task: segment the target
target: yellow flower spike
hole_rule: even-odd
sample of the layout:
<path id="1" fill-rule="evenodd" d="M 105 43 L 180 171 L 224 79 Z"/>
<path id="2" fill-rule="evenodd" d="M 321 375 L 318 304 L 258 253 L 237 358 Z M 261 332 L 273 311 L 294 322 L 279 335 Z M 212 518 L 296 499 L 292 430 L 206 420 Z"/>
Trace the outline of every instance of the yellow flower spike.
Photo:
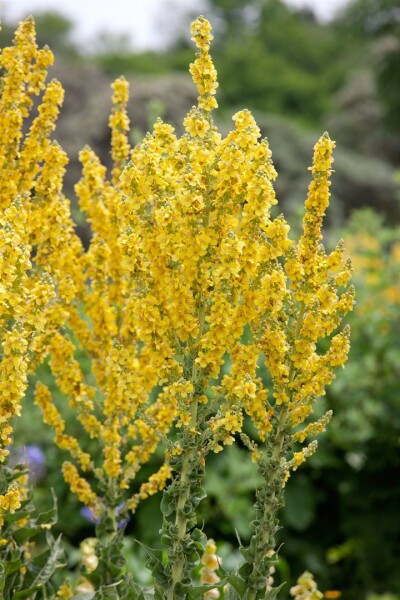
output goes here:
<path id="1" fill-rule="evenodd" d="M 313 455 L 316 451 L 318 446 L 318 441 L 314 440 L 307 446 L 300 451 L 293 453 L 293 457 L 290 461 L 286 463 L 286 468 L 295 471 L 297 470 L 299 466 L 303 464 L 306 460 L 308 458 Z"/>
<path id="2" fill-rule="evenodd" d="M 56 144 L 49 141 L 63 96 L 63 90 L 58 82 L 52 82 L 45 88 L 45 81 L 48 67 L 53 61 L 53 55 L 47 47 L 40 50 L 36 48 L 34 23 L 31 18 L 19 24 L 12 46 L 4 49 L 0 56 L 2 71 L 2 83 L 0 95 L 0 128 L 2 140 L 0 155 L 1 175 L 0 180 L 1 202 L 0 251 L 5 261 L 0 268 L 1 281 L 0 298 L 1 313 L 7 320 L 14 319 L 15 324 L 9 331 L 2 331 L 2 344 L 4 355 L 0 368 L 2 383 L 7 382 L 7 391 L 0 389 L 0 411 L 2 418 L 0 429 L 2 444 L 10 444 L 12 431 L 8 420 L 20 411 L 19 402 L 26 389 L 27 374 L 47 352 L 45 338 L 51 329 L 49 318 L 54 305 L 55 293 L 54 283 L 49 275 L 51 261 L 44 261 L 45 267 L 42 274 L 35 270 L 44 254 L 43 248 L 38 249 L 33 257 L 32 246 L 45 238 L 49 225 L 42 202 L 44 196 L 53 198 L 60 193 L 62 176 L 66 158 L 61 152 L 53 152 Z M 33 121 L 28 133 L 24 136 L 23 125 L 33 106 L 32 95 L 37 95 L 44 89 L 44 95 L 38 107 L 38 115 Z M 58 226 L 51 230 L 56 239 L 64 225 L 58 216 Z M 4 459 L 9 452 L 0 448 L 0 458 Z M 12 354 L 7 351 L 10 342 L 13 348 Z M 45 189 L 41 188 L 43 180 L 47 179 Z M 55 254 L 53 245 L 51 256 Z"/>
<path id="3" fill-rule="evenodd" d="M 21 192 L 28 191 L 32 186 L 35 176 L 41 171 L 39 163 L 46 158 L 45 154 L 50 144 L 49 136 L 55 127 L 55 122 L 59 114 L 60 107 L 63 101 L 64 93 L 62 86 L 57 80 L 53 80 L 47 86 L 41 103 L 38 108 L 38 115 L 34 120 L 26 137 L 20 155 L 20 181 L 18 182 Z M 58 177 L 63 175 L 62 166 L 53 170 L 53 176 Z M 32 156 L 37 156 L 36 161 L 32 161 Z M 69 162 L 65 155 L 65 162 Z"/>
<path id="4" fill-rule="evenodd" d="M 302 431 L 296 432 L 293 436 L 294 441 L 304 442 L 306 438 L 311 436 L 315 436 L 324 431 L 332 418 L 333 413 L 330 409 L 319 419 L 307 425 Z M 298 425 L 297 421 L 294 425 Z"/>
<path id="5" fill-rule="evenodd" d="M 213 39 L 213 37 L 211 33 L 212 29 L 210 22 L 201 15 L 195 20 L 191 23 L 190 30 L 192 37 L 191 39 L 195 42 L 197 47 L 201 50 L 205 52 L 209 51 L 210 43 Z"/>
<path id="6" fill-rule="evenodd" d="M 80 476 L 77 469 L 72 463 L 65 461 L 62 466 L 62 472 L 65 480 L 71 489 L 72 492 L 76 494 L 79 500 L 85 505 L 91 509 L 95 517 L 98 518 L 101 513 L 102 507 L 100 499 L 96 496 L 88 482 Z"/>
<path id="7" fill-rule="evenodd" d="M 211 34 L 211 25 L 208 20 L 200 15 L 191 25 L 192 40 L 194 41 L 200 52 L 196 56 L 196 60 L 190 66 L 190 72 L 199 92 L 198 105 L 201 110 L 206 114 L 218 106 L 216 99 L 214 97 L 218 86 L 217 77 L 217 73 L 209 53 L 210 43 L 214 37 Z"/>
<path id="8" fill-rule="evenodd" d="M 308 195 L 305 204 L 306 212 L 303 221 L 303 234 L 299 242 L 300 256 L 307 272 L 312 269 L 311 263 L 312 257 L 317 250 L 317 245 L 322 236 L 321 233 L 322 220 L 329 203 L 330 191 L 329 193 L 330 181 L 329 179 L 332 172 L 333 152 L 335 144 L 329 137 L 328 133 L 324 133 L 315 145 L 314 152 L 313 165 L 310 169 L 313 176 L 313 179 L 309 186 Z"/>
<path id="9" fill-rule="evenodd" d="M 112 100 L 113 104 L 112 114 L 109 119 L 109 125 L 111 129 L 111 155 L 113 160 L 112 181 L 114 185 L 117 185 L 123 169 L 128 161 L 130 149 L 128 138 L 129 125 L 130 123 L 126 110 L 129 97 L 129 84 L 125 78 L 121 77 L 112 84 L 113 94 Z"/>
<path id="10" fill-rule="evenodd" d="M 78 440 L 72 436 L 65 434 L 65 422 L 53 402 L 50 390 L 43 384 L 38 381 L 35 391 L 35 402 L 40 408 L 43 414 L 43 418 L 44 422 L 52 427 L 55 432 L 55 443 L 62 449 L 68 450 L 72 456 L 80 463 L 81 467 L 85 471 L 92 466 L 91 459 L 89 454 L 81 450 Z"/>

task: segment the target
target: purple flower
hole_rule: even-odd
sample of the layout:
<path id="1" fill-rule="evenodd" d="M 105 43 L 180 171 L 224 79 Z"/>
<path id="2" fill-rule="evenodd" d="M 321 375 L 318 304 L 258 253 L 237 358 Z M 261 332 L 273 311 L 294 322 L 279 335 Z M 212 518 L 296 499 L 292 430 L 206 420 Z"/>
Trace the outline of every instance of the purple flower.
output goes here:
<path id="1" fill-rule="evenodd" d="M 46 471 L 46 458 L 42 449 L 38 446 L 34 444 L 30 444 L 19 448 L 16 448 L 12 456 L 11 464 L 25 464 L 28 468 L 30 482 L 38 483 L 40 481 L 45 477 Z"/>
<path id="2" fill-rule="evenodd" d="M 96 518 L 94 514 L 90 508 L 85 506 L 80 509 L 80 513 L 86 520 L 90 521 L 95 524 L 98 524 L 100 520 L 99 518 Z"/>
<path id="3" fill-rule="evenodd" d="M 80 508 L 80 514 L 87 520 L 91 522 L 95 525 L 99 523 L 100 519 L 95 517 L 91 509 L 87 507 Z M 119 518 L 117 525 L 117 529 L 119 530 L 125 527 L 130 520 L 130 516 L 128 515 L 124 518 Z M 118 519 L 120 512 L 126 507 L 126 503 L 124 501 L 116 507 L 116 514 Z"/>
<path id="4" fill-rule="evenodd" d="M 127 514 L 125 518 L 121 518 L 118 522 L 117 529 L 119 530 L 125 527 L 130 520 L 130 516 L 128 515 Z M 116 511 L 117 517 L 118 517 L 120 513 L 124 510 L 126 506 L 126 502 L 122 502 L 117 506 Z"/>

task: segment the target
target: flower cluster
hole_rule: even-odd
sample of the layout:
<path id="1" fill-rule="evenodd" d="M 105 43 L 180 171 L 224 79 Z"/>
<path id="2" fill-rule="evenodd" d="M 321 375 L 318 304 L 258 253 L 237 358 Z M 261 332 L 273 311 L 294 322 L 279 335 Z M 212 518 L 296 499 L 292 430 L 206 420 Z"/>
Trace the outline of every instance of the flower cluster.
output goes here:
<path id="1" fill-rule="evenodd" d="M 206 545 L 204 552 L 200 560 L 202 567 L 200 570 L 200 579 L 202 584 L 207 584 L 209 585 L 218 583 L 220 579 L 216 572 L 219 566 L 220 561 L 216 553 L 217 549 L 215 542 L 211 539 L 208 539 Z M 220 594 L 217 588 L 212 588 L 204 594 L 204 600 L 211 600 L 220 598 Z"/>
<path id="2" fill-rule="evenodd" d="M 51 146 L 49 139 L 63 94 L 61 87 L 56 80 L 45 86 L 46 70 L 54 58 L 48 47 L 38 50 L 35 41 L 35 32 L 33 20 L 29 19 L 19 25 L 12 46 L 3 49 L 0 55 L 0 64 L 2 71 L 2 82 L 0 96 L 0 278 L 0 462 L 10 454 L 7 446 L 12 442 L 12 430 L 11 419 L 20 413 L 20 401 L 27 387 L 27 375 L 32 368 L 33 354 L 37 350 L 46 322 L 45 315 L 55 295 L 54 285 L 46 269 L 34 269 L 35 259 L 31 259 L 35 242 L 35 230 L 45 224 L 38 197 L 41 182 L 46 170 L 46 156 Z M 43 89 L 44 93 L 38 108 L 38 114 L 25 135 L 22 129 L 33 107 L 33 97 L 39 95 Z"/>
<path id="3" fill-rule="evenodd" d="M 317 585 L 314 580 L 313 575 L 309 572 L 304 572 L 298 579 L 297 584 L 290 589 L 290 595 L 296 600 L 320 600 L 323 598 L 323 594 L 317 589 Z"/>

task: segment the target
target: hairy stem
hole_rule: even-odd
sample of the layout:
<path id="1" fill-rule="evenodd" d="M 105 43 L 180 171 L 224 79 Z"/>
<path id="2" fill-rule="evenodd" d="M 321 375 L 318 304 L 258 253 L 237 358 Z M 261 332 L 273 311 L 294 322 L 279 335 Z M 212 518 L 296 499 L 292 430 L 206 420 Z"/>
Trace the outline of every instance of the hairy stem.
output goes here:
<path id="1" fill-rule="evenodd" d="M 178 495 L 175 520 L 176 530 L 176 537 L 173 543 L 172 554 L 174 558 L 171 573 L 171 585 L 168 592 L 167 600 L 174 600 L 175 594 L 175 589 L 177 584 L 182 581 L 186 565 L 186 559 L 184 551 L 184 543 L 187 535 L 188 521 L 186 509 L 190 496 L 191 487 L 189 479 L 192 471 L 193 453 L 191 449 L 185 452 L 182 465 L 182 470 L 180 474 L 180 491 Z"/>
<path id="2" fill-rule="evenodd" d="M 279 526 L 277 515 L 284 502 L 284 492 L 283 485 L 284 471 L 282 460 L 286 453 L 287 439 L 287 413 L 284 408 L 280 414 L 275 433 L 267 443 L 268 454 L 266 459 L 260 463 L 259 470 L 265 481 L 265 486 L 257 491 L 255 507 L 255 530 L 249 545 L 247 562 L 253 565 L 248 576 L 246 600 L 255 600 L 265 597 L 266 583 L 270 568 L 275 563 L 275 536 Z"/>

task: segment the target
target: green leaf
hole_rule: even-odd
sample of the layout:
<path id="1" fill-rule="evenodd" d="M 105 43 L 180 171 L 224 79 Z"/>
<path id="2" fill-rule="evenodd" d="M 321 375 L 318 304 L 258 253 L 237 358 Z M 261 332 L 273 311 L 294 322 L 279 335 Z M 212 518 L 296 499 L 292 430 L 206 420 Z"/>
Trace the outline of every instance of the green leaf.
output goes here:
<path id="1" fill-rule="evenodd" d="M 3 563 L 5 571 L 4 574 L 5 578 L 9 575 L 20 569 L 23 565 L 22 561 L 19 559 L 15 559 L 17 560 L 8 561 L 4 561 Z"/>
<path id="2" fill-rule="evenodd" d="M 27 510 L 24 511 L 20 510 L 22 511 L 17 511 L 13 513 L 8 513 L 4 515 L 4 519 L 5 523 L 10 524 L 30 516 L 31 512 Z"/>
<path id="3" fill-rule="evenodd" d="M 226 577 L 227 582 L 233 587 L 238 594 L 240 598 L 244 597 L 247 587 L 246 581 L 239 575 L 232 574 L 228 574 Z"/>
<path id="4" fill-rule="evenodd" d="M 36 586 L 28 588 L 24 590 L 19 591 L 13 594 L 13 600 L 21 600 L 29 598 L 31 598 L 33 592 L 36 592 L 43 586 L 37 585 Z"/>
<path id="5" fill-rule="evenodd" d="M 207 542 L 207 537 L 202 530 L 196 528 L 192 531 L 191 536 L 193 541 L 198 542 L 199 542 L 204 548 Z"/>
<path id="6" fill-rule="evenodd" d="M 162 562 L 163 551 L 157 549 L 151 548 L 147 546 L 138 540 L 134 538 L 134 542 L 141 546 L 150 557 L 159 562 Z"/>
<path id="7" fill-rule="evenodd" d="M 1 561 L 0 564 L 0 591 L 1 593 L 4 589 L 5 585 L 5 569 L 4 562 Z"/>
<path id="8" fill-rule="evenodd" d="M 64 555 L 62 543 L 60 535 L 55 541 L 50 549 L 50 552 L 47 560 L 43 568 L 40 570 L 33 583 L 33 585 L 42 585 L 48 582 L 50 578 L 53 574 L 56 569 L 60 567 L 60 562 Z"/>
<path id="9" fill-rule="evenodd" d="M 18 545 L 20 546 L 29 539 L 37 535 L 40 531 L 40 529 L 36 527 L 23 527 L 14 533 L 13 536 Z"/>
<path id="10" fill-rule="evenodd" d="M 278 594 L 286 584 L 286 582 L 281 583 L 278 587 L 274 588 L 266 593 L 264 600 L 274 600 L 276 599 Z"/>
<path id="11" fill-rule="evenodd" d="M 188 591 L 188 598 L 192 600 L 196 599 L 204 595 L 206 592 L 212 590 L 210 589 L 215 589 L 223 586 L 225 582 L 220 581 L 218 584 L 214 584 L 210 585 L 211 584 L 197 586 L 192 588 Z"/>
<path id="12" fill-rule="evenodd" d="M 190 496 L 190 499 L 194 507 L 197 507 L 204 498 L 207 497 L 207 493 L 206 493 L 205 489 L 200 486 L 196 486 L 193 490 Z"/>
<path id="13" fill-rule="evenodd" d="M 229 585 L 228 585 L 226 589 L 224 591 L 224 597 L 223 595 L 224 600 L 240 600 L 240 596 L 239 595 L 233 586 Z"/>
<path id="14" fill-rule="evenodd" d="M 162 514 L 166 517 L 171 515 L 174 511 L 175 509 L 172 498 L 165 492 L 164 491 L 160 505 L 160 509 Z"/>

